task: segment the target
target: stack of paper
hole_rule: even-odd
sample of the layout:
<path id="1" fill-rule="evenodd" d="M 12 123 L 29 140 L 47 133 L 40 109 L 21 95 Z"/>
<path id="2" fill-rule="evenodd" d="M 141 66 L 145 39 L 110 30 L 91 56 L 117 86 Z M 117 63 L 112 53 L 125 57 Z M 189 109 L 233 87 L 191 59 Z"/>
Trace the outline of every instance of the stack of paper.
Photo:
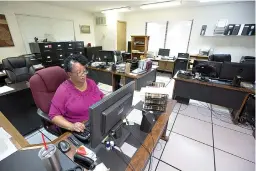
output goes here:
<path id="1" fill-rule="evenodd" d="M 13 153 L 17 151 L 17 149 L 14 145 L 10 140 L 11 137 L 1 126 L 0 131 L 0 161 L 7 157 Z"/>

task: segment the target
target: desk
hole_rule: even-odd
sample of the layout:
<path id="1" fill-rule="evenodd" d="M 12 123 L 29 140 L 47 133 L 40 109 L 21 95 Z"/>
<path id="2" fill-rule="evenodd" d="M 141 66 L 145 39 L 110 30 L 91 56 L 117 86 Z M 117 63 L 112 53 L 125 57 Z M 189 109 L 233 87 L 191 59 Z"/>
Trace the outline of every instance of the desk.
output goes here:
<path id="1" fill-rule="evenodd" d="M 10 87 L 14 89 L 14 90 L 0 94 L 0 111 L 2 111 L 5 116 L 17 129 L 23 135 L 25 135 L 31 132 L 40 127 L 42 123 L 40 118 L 37 114 L 37 109 L 34 103 L 34 102 L 31 91 L 30 90 L 28 82 L 21 82 L 17 83 L 8 85 Z"/>
<path id="2" fill-rule="evenodd" d="M 29 144 L 25 139 L 19 132 L 10 122 L 3 114 L 4 113 L 0 112 L 0 127 L 3 127 L 5 131 L 6 131 L 12 136 L 11 140 L 18 150 L 19 149 L 24 148 L 24 147 L 29 146 Z"/>
<path id="3" fill-rule="evenodd" d="M 166 141 L 167 139 L 165 136 L 169 118 L 176 103 L 177 102 L 173 100 L 169 100 L 167 105 L 166 112 L 162 113 L 155 124 L 150 135 L 147 135 L 144 141 L 143 140 L 143 145 L 148 149 L 150 153 L 152 153 L 154 148 L 161 137 L 163 137 Z M 131 157 L 130 163 L 134 168 L 136 171 L 140 171 L 144 169 L 145 168 L 150 157 L 150 156 L 143 146 L 140 146 L 135 153 L 132 158 Z M 56 144 L 62 140 L 67 140 L 69 143 L 69 140 L 66 139 L 73 134 L 69 133 L 68 131 L 61 136 L 54 140 L 52 143 Z M 76 150 L 76 147 L 70 142 L 71 146 L 71 150 L 70 151 L 65 154 L 72 160 Z M 42 146 L 44 145 L 40 144 L 38 145 L 33 145 L 29 146 L 23 150 L 37 148 Z M 132 169 L 128 166 L 125 171 L 129 171 Z M 115 167 L 115 166 L 114 162 L 117 162 L 113 160 L 113 165 L 111 166 Z M 154 140 L 154 145 L 152 139 L 152 137 Z"/>
<path id="4" fill-rule="evenodd" d="M 233 109 L 233 116 L 237 115 L 236 114 L 235 112 L 241 112 L 241 108 L 247 95 L 251 93 L 255 93 L 254 89 L 250 89 L 239 87 L 234 87 L 230 85 L 225 85 L 216 83 L 208 82 L 204 82 L 194 79 L 185 79 L 177 77 L 177 73 L 174 77 L 175 82 L 173 92 L 173 99 L 175 99 L 182 103 L 189 103 L 189 99 L 199 100 L 204 102 L 218 105 Z"/>
<path id="5" fill-rule="evenodd" d="M 120 80 L 120 78 L 124 78 L 124 84 L 126 84 L 132 81 L 135 81 L 135 90 L 140 90 L 142 86 L 143 87 L 144 87 L 148 85 L 152 82 L 156 80 L 156 69 L 152 69 L 146 73 L 140 75 L 130 74 L 129 74 L 114 72 L 110 70 L 106 69 L 102 69 L 89 66 L 87 68 L 88 72 L 89 70 L 88 77 L 92 79 L 97 83 L 100 82 L 105 84 L 110 85 L 113 87 L 113 91 L 117 90 L 118 88 L 118 83 Z"/>

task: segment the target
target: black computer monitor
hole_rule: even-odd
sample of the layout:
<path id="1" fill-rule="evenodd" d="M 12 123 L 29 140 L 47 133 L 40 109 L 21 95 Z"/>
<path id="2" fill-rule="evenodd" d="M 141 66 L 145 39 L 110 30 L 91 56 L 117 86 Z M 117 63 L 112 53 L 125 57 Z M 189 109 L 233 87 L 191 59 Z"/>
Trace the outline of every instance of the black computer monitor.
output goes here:
<path id="1" fill-rule="evenodd" d="M 93 105 L 89 108 L 90 122 L 90 130 L 91 138 L 90 140 L 91 144 L 91 148 L 96 148 L 102 141 L 106 136 L 110 134 L 115 127 L 118 127 L 121 123 L 122 125 L 123 120 L 126 116 L 132 109 L 131 107 L 132 105 L 133 95 L 135 88 L 135 83 L 136 82 L 132 81 L 108 96 L 105 97 L 100 101 Z"/>
<path id="2" fill-rule="evenodd" d="M 248 82 L 252 82 L 252 84 L 255 80 L 255 65 L 250 63 L 242 63 L 228 62 L 224 62 L 222 66 L 220 75 L 220 79 L 233 80 L 235 76 L 240 76 L 242 77 L 242 81 Z"/>
<path id="3" fill-rule="evenodd" d="M 100 49 L 99 54 L 100 61 L 105 62 L 106 62 L 106 65 L 108 65 L 108 62 L 115 62 L 114 51 L 101 50 Z"/>
<path id="4" fill-rule="evenodd" d="M 169 56 L 170 50 L 171 49 L 163 49 L 159 48 L 158 55 L 163 56 Z"/>
<path id="5" fill-rule="evenodd" d="M 194 61 L 192 71 L 194 74 L 196 67 L 197 66 L 203 64 L 207 64 L 212 66 L 214 67 L 216 71 L 216 75 L 215 76 L 213 75 L 211 75 L 213 79 L 213 76 L 214 78 L 218 78 L 220 75 L 222 64 L 222 62 L 209 61 L 195 60 Z"/>

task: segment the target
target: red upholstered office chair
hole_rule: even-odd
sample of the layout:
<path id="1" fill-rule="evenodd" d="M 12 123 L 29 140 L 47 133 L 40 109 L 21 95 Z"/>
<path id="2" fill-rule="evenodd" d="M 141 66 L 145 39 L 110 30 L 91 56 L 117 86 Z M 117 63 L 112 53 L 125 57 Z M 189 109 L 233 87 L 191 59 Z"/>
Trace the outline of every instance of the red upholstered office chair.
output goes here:
<path id="1" fill-rule="evenodd" d="M 64 82 L 68 77 L 65 71 L 61 68 L 57 66 L 53 66 L 55 67 L 49 67 L 38 71 L 31 77 L 29 81 L 30 83 L 30 87 L 35 103 L 38 108 L 37 112 L 40 117 L 41 117 L 43 124 L 44 128 L 51 133 L 57 136 L 58 136 L 62 133 L 60 132 L 59 132 L 55 129 L 53 129 L 54 125 L 49 118 L 48 115 L 51 103 L 51 101 L 56 91 L 60 84 Z"/>

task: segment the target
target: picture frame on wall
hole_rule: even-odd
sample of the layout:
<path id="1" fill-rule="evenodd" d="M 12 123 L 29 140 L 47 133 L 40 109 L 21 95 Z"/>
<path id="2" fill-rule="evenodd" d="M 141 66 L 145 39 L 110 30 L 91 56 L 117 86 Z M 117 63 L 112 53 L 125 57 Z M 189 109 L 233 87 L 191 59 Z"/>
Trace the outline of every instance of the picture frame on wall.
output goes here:
<path id="1" fill-rule="evenodd" d="M 14 44 L 9 28 L 5 15 L 1 14 L 0 15 L 0 47 L 9 47 L 14 46 Z"/>
<path id="2" fill-rule="evenodd" d="M 90 34 L 90 25 L 80 25 L 80 33 L 85 34 Z"/>

